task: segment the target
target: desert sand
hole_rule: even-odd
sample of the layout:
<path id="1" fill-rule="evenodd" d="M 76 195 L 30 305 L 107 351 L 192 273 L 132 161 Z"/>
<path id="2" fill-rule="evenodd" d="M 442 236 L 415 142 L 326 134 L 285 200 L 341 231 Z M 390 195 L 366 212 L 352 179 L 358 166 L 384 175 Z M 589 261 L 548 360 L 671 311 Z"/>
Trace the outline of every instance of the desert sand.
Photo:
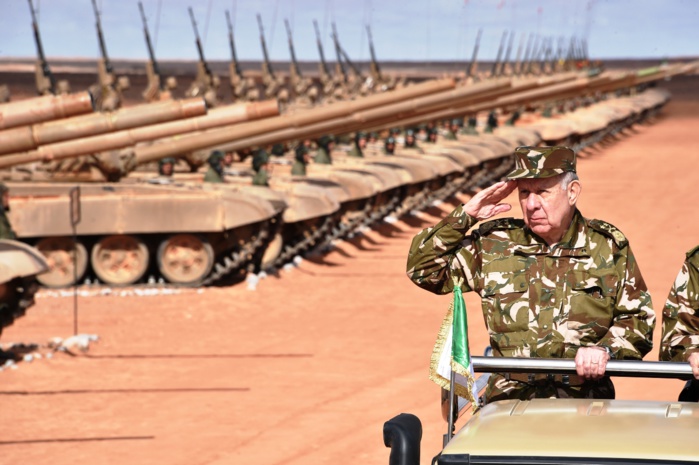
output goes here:
<path id="1" fill-rule="evenodd" d="M 427 464 L 439 450 L 446 427 L 439 411 L 439 389 L 426 378 L 432 345 L 450 297 L 433 295 L 417 288 L 405 276 L 405 260 L 410 241 L 420 229 L 436 223 L 459 199 L 338 244 L 333 252 L 304 260 L 297 268 L 264 278 L 253 292 L 243 284 L 153 296 L 79 296 L 79 332 L 97 334 L 101 339 L 84 355 L 57 354 L 52 358 L 19 363 L 19 369 L 0 371 L 0 463 L 103 464 L 341 464 L 345 463 L 386 464 L 389 455 L 382 442 L 382 423 L 400 412 L 415 413 L 423 422 L 422 463 Z M 585 216 L 607 220 L 622 230 L 629 239 L 651 293 L 658 316 L 686 251 L 699 243 L 699 219 L 694 211 L 699 202 L 699 139 L 699 97 L 683 86 L 656 120 L 631 129 L 580 155 L 579 170 L 584 189 L 579 207 Z M 46 343 L 52 336 L 68 337 L 73 331 L 73 299 L 43 292 L 34 308 L 2 334 L 2 342 Z M 683 382 L 616 379 L 617 398 L 675 400 Z M 478 296 L 466 294 L 472 351 L 481 354 L 488 343 Z M 646 358 L 656 360 L 661 324 L 655 326 L 656 347 Z"/>

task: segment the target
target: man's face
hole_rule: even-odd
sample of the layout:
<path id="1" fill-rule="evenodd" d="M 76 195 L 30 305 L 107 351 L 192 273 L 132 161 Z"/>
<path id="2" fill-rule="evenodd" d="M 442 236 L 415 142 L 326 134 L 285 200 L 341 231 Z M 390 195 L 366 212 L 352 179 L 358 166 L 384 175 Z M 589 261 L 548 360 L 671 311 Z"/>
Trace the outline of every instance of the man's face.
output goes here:
<path id="1" fill-rule="evenodd" d="M 580 185 L 578 181 L 571 182 L 566 190 L 561 189 L 561 175 L 548 178 L 536 179 L 521 179 L 517 180 L 519 200 L 525 223 L 532 231 L 546 241 L 549 245 L 559 242 L 569 227 L 574 212 Z"/>
<path id="2" fill-rule="evenodd" d="M 366 147 L 367 143 L 367 139 L 365 138 L 359 138 L 358 141 L 358 146 L 362 149 L 364 149 Z"/>
<path id="3" fill-rule="evenodd" d="M 408 135 L 405 137 L 406 145 L 412 145 L 415 141 L 415 137 L 412 135 Z"/>
<path id="4" fill-rule="evenodd" d="M 162 174 L 166 176 L 171 176 L 173 173 L 173 164 L 171 163 L 164 163 L 162 166 Z"/>
<path id="5" fill-rule="evenodd" d="M 224 166 L 230 166 L 233 162 L 233 153 L 231 152 L 226 152 L 224 156 L 223 161 Z"/>

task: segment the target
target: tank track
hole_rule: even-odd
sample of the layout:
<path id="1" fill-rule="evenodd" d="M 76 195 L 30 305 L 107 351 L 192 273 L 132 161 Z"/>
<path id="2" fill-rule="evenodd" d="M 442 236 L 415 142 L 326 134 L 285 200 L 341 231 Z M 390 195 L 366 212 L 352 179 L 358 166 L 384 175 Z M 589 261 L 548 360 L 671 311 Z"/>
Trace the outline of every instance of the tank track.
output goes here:
<path id="1" fill-rule="evenodd" d="M 273 237 L 270 234 L 270 227 L 267 222 L 263 227 L 260 232 L 244 243 L 240 248 L 229 253 L 216 263 L 214 265 L 211 273 L 204 279 L 200 285 L 205 286 L 211 285 L 224 278 L 242 269 L 254 267 L 254 257 L 269 243 L 268 238 Z M 252 269 L 247 270 L 252 272 Z"/>

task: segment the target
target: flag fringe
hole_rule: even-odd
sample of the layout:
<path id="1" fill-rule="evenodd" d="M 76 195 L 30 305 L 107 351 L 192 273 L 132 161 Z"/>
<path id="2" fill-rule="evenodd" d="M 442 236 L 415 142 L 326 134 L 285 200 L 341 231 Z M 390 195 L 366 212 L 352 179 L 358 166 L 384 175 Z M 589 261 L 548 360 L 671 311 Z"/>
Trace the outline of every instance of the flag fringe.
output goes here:
<path id="1" fill-rule="evenodd" d="M 452 300 L 449 306 L 447 313 L 441 324 L 431 357 L 430 362 L 429 379 L 449 392 L 450 388 L 450 380 L 442 376 L 438 373 L 438 367 L 444 347 L 452 331 L 454 305 Z M 474 407 L 478 407 L 477 399 L 472 399 L 475 380 L 472 373 L 468 370 L 461 369 L 461 366 L 451 361 L 451 369 L 465 378 L 467 382 L 466 387 L 459 383 L 455 383 L 454 390 L 457 396 L 474 401 Z"/>

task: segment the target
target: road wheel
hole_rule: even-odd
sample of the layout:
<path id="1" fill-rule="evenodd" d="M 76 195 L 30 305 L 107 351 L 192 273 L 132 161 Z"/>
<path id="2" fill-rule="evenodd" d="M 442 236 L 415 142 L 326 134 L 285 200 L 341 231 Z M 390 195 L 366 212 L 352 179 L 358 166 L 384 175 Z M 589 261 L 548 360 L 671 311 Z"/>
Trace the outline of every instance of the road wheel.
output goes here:
<path id="1" fill-rule="evenodd" d="M 157 262 L 161 275 L 172 283 L 187 285 L 194 285 L 199 283 L 208 276 L 214 266 L 214 254 L 212 246 L 209 242 L 191 234 L 177 234 L 170 237 L 162 242 L 158 249 Z"/>
<path id="2" fill-rule="evenodd" d="M 140 280 L 146 272 L 149 262 L 149 250 L 143 241 L 137 237 L 125 235 L 116 235 L 103 238 L 92 247 L 91 260 L 93 269 L 98 278 L 105 283 L 115 285 L 127 285 L 132 284 Z"/>
<path id="3" fill-rule="evenodd" d="M 87 267 L 87 251 L 84 245 L 78 241 L 76 250 L 74 238 L 66 237 L 48 237 L 37 242 L 36 247 L 46 258 L 49 265 L 49 271 L 43 274 L 37 275 L 37 279 L 43 286 L 54 288 L 68 287 L 73 285 L 83 277 Z"/>

